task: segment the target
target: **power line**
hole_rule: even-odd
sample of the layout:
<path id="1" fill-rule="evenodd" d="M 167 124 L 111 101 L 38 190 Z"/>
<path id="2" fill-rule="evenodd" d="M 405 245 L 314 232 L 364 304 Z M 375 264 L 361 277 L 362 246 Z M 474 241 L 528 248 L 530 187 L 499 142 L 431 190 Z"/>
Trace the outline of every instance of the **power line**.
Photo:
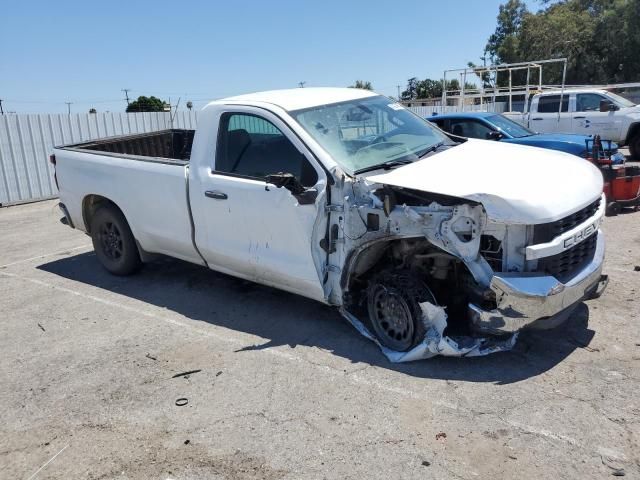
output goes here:
<path id="1" fill-rule="evenodd" d="M 126 88 L 121 90 L 122 91 L 125 93 L 127 105 L 128 107 L 130 103 L 129 99 L 128 94 L 128 92 L 132 89 L 128 89 Z"/>

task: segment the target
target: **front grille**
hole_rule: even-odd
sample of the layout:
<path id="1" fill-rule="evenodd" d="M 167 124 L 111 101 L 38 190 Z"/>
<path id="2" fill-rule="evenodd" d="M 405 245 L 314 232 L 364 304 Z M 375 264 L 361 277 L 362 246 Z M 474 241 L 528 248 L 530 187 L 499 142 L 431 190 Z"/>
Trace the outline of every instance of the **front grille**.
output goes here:
<path id="1" fill-rule="evenodd" d="M 578 272 L 588 264 L 594 257 L 597 245 L 597 240 L 598 234 L 594 233 L 589 237 L 571 248 L 561 253 L 538 260 L 538 264 L 537 271 L 546 273 L 553 276 L 560 281 L 564 283 L 572 278 Z"/>
<path id="2" fill-rule="evenodd" d="M 549 223 L 534 226 L 534 233 L 533 244 L 546 243 L 551 241 L 556 237 L 580 224 L 595 215 L 600 205 L 601 200 L 600 198 L 586 207 L 562 219 Z"/>

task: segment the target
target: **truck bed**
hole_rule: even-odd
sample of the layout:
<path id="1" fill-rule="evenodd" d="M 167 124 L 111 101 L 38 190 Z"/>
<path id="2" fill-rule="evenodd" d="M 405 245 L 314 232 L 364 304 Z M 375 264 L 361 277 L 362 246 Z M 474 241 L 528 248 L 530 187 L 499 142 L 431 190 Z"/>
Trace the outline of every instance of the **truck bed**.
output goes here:
<path id="1" fill-rule="evenodd" d="M 170 160 L 174 163 L 185 163 L 189 162 L 195 130 L 177 129 L 168 129 L 159 131 L 132 135 L 111 137 L 94 141 L 60 147 L 65 149 L 85 151 L 90 150 L 100 152 L 107 155 L 144 157 L 148 158 L 138 158 L 142 160 L 152 161 L 156 159 L 165 159 Z"/>

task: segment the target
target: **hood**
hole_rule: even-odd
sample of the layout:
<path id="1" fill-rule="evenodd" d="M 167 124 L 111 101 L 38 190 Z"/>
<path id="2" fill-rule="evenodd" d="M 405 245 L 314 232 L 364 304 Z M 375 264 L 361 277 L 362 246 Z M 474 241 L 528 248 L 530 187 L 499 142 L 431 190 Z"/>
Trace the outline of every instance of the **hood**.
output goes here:
<path id="1" fill-rule="evenodd" d="M 457 197 L 481 203 L 490 219 L 500 222 L 519 224 L 535 224 L 551 222 L 567 216 L 595 201 L 602 194 L 603 182 L 601 172 L 588 161 L 566 153 L 505 143 L 479 140 L 469 140 L 464 143 L 408 165 L 396 168 L 386 173 L 366 177 L 368 181 L 427 192 Z"/>

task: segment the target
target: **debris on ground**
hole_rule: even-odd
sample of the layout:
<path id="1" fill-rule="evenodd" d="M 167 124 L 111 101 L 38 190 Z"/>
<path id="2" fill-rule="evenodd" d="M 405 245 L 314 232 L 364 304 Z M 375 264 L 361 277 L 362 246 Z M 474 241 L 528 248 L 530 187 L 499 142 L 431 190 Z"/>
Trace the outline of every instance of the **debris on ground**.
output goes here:
<path id="1" fill-rule="evenodd" d="M 175 405 L 178 406 L 186 406 L 188 403 L 188 399 L 186 398 L 179 398 L 175 401 Z"/>
<path id="2" fill-rule="evenodd" d="M 188 445 L 190 442 L 189 438 L 188 440 L 187 438 L 183 443 L 185 444 L 183 445 Z"/>
<path id="3" fill-rule="evenodd" d="M 147 357 L 145 358 L 148 358 L 152 360 L 157 361 L 157 357 L 151 356 L 148 352 L 145 356 Z"/>
<path id="4" fill-rule="evenodd" d="M 431 464 L 430 462 L 425 460 L 426 461 L 422 461 L 421 464 L 423 466 L 430 466 Z"/>
<path id="5" fill-rule="evenodd" d="M 435 435 L 436 440 L 443 440 L 447 438 L 447 434 L 444 432 L 440 432 Z"/>
<path id="6" fill-rule="evenodd" d="M 457 357 L 470 357 L 483 356 L 498 352 L 511 350 L 515 344 L 518 336 L 517 332 L 503 339 L 493 338 L 477 338 L 465 336 L 453 337 L 448 336 L 443 333 L 447 325 L 447 315 L 444 308 L 428 302 L 424 302 L 419 304 L 423 314 L 423 320 L 426 330 L 425 339 L 407 352 L 396 351 L 383 346 L 362 322 L 348 311 L 342 309 L 341 313 L 362 335 L 376 343 L 387 358 L 393 363 L 406 362 L 431 358 L 438 355 Z"/>
<path id="7" fill-rule="evenodd" d="M 38 327 L 44 332 L 46 332 L 45 328 L 39 323 L 37 323 Z"/>
<path id="8" fill-rule="evenodd" d="M 639 272 L 640 270 L 640 265 L 636 265 L 634 268 L 634 271 Z"/>
<path id="9" fill-rule="evenodd" d="M 184 377 L 187 378 L 192 374 L 193 374 L 203 371 L 200 369 L 194 369 L 196 370 L 185 371 L 187 372 L 178 373 L 172 376 L 172 378 Z"/>

